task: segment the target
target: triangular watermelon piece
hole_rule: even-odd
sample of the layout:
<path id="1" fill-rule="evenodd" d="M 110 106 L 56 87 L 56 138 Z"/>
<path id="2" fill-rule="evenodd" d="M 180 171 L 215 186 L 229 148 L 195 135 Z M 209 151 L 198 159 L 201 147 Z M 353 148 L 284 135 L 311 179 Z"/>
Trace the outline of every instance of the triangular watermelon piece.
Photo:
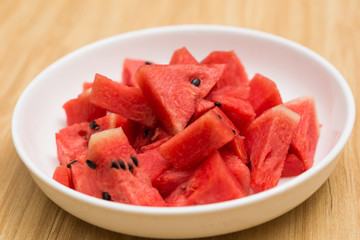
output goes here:
<path id="1" fill-rule="evenodd" d="M 293 177 L 298 175 L 302 173 L 306 170 L 304 164 L 301 159 L 298 158 L 295 154 L 291 153 L 289 153 L 286 157 L 285 161 L 284 166 L 281 177 Z"/>
<path id="2" fill-rule="evenodd" d="M 275 187 L 279 182 L 292 137 L 294 132 L 298 125 L 300 118 L 300 116 L 282 105 L 279 105 L 266 111 L 252 122 L 247 130 L 245 138 L 246 145 L 249 153 L 251 165 L 251 188 L 256 192 L 260 192 Z"/>
<path id="3" fill-rule="evenodd" d="M 225 66 L 221 65 L 204 66 L 198 65 L 150 65 L 141 67 L 137 72 L 136 79 L 145 96 L 156 115 L 166 130 L 173 135 L 183 130 L 188 123 L 195 111 L 198 100 L 206 96 L 219 79 Z"/>
<path id="4" fill-rule="evenodd" d="M 194 167 L 207 157 L 214 151 L 222 147 L 234 138 L 238 134 L 237 130 L 231 127 L 231 122 L 227 119 L 226 115 L 216 108 L 214 108 L 203 115 L 179 133 L 160 146 L 158 150 L 161 155 L 170 162 L 173 167 L 178 168 L 189 168 Z"/>
<path id="5" fill-rule="evenodd" d="M 71 174 L 69 168 L 63 165 L 60 165 L 56 167 L 54 172 L 53 175 L 53 179 L 67 187 L 72 188 Z"/>
<path id="6" fill-rule="evenodd" d="M 66 102 L 63 106 L 64 109 L 66 113 L 67 119 L 67 126 L 71 125 L 75 123 L 85 122 L 89 122 L 97 118 L 98 118 L 102 117 L 106 115 L 107 111 L 101 107 L 95 105 L 91 103 L 90 103 L 89 99 L 91 91 L 91 88 L 86 90 L 83 93 L 79 94 L 77 98 L 72 99 Z"/>
<path id="7" fill-rule="evenodd" d="M 182 206 L 207 204 L 226 201 L 235 199 L 245 197 L 246 195 L 241 186 L 230 170 L 226 165 L 219 152 L 216 151 L 199 165 L 190 179 L 176 188 L 166 199 L 167 203 L 172 206 Z"/>
<path id="8" fill-rule="evenodd" d="M 119 114 L 134 121 L 142 124 L 149 127 L 153 127 L 156 123 L 156 118 L 153 112 L 144 96 L 142 92 L 139 88 L 135 87 L 129 87 L 123 84 L 114 81 L 100 74 L 96 74 L 95 77 L 90 97 L 90 102 L 111 112 Z"/>
<path id="9" fill-rule="evenodd" d="M 126 85 L 130 87 L 136 87 L 138 86 L 134 78 L 134 76 L 136 72 L 140 67 L 144 65 L 148 65 L 152 64 L 152 62 L 138 59 L 125 58 L 123 63 L 122 80 L 121 82 Z"/>
<path id="10" fill-rule="evenodd" d="M 275 82 L 268 78 L 262 75 L 257 73 L 249 82 L 250 90 L 249 100 L 252 105 L 257 117 L 264 112 L 264 111 L 282 103 L 282 99 L 279 91 Z"/>
<path id="11" fill-rule="evenodd" d="M 216 83 L 216 88 L 221 88 L 227 86 L 233 86 L 246 85 L 248 82 L 248 77 L 244 67 L 240 60 L 234 51 L 212 51 L 206 58 L 201 61 L 201 64 L 225 64 L 226 66 L 220 80 Z"/>
<path id="12" fill-rule="evenodd" d="M 293 138 L 291 142 L 291 146 L 293 150 L 297 157 L 303 161 L 306 170 L 312 167 L 316 150 L 317 145 L 320 134 L 320 126 L 318 120 L 314 98 L 311 96 L 305 96 L 290 101 L 284 104 L 284 106 L 297 113 L 301 116 L 300 120 L 299 125 L 294 134 Z"/>
<path id="13" fill-rule="evenodd" d="M 252 106 L 248 100 L 244 100 L 239 98 L 235 98 L 228 95 L 223 95 L 218 94 L 214 95 L 211 95 L 208 99 L 213 102 L 224 112 L 237 128 L 241 134 L 244 134 L 244 131 L 255 118 L 255 113 Z"/>
<path id="14" fill-rule="evenodd" d="M 95 173 L 95 178 L 96 186 L 101 190 L 103 199 L 108 200 L 136 205 L 155 206 L 163 206 L 164 202 L 157 190 L 151 186 L 149 179 L 146 179 L 146 175 L 143 171 L 142 166 L 134 150 L 129 143 L 126 136 L 121 128 L 115 128 L 96 133 L 92 135 L 89 142 L 89 146 L 84 174 L 86 177 L 89 173 L 93 178 Z"/>
<path id="15" fill-rule="evenodd" d="M 171 58 L 170 63 L 171 64 L 199 64 L 198 62 L 192 55 L 185 46 L 175 51 L 174 52 Z"/>

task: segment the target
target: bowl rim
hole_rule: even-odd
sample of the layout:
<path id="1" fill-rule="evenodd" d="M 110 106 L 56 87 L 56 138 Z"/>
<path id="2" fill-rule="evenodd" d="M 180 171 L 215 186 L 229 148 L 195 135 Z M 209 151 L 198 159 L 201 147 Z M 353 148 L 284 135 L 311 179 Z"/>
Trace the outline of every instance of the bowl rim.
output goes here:
<path id="1" fill-rule="evenodd" d="M 189 24 L 187 25 L 176 25 L 155 27 L 137 30 L 123 33 L 93 42 L 69 53 L 60 58 L 41 71 L 27 86 L 19 98 L 15 106 L 12 117 L 11 124 L 12 137 L 15 148 L 22 161 L 29 170 L 34 175 L 47 185 L 68 196 L 79 200 L 88 204 L 111 210 L 144 215 L 183 215 L 204 213 L 208 213 L 231 209 L 262 201 L 283 193 L 310 178 L 319 172 L 329 164 L 341 151 L 350 137 L 355 121 L 355 104 L 352 92 L 346 81 L 337 69 L 321 56 L 308 48 L 293 41 L 273 34 L 251 29 L 232 26 L 215 25 L 207 24 Z M 207 32 L 224 32 L 247 36 L 251 36 L 268 41 L 273 41 L 291 48 L 310 57 L 327 69 L 334 77 L 344 93 L 346 104 L 348 112 L 344 128 L 340 136 L 335 145 L 327 155 L 315 166 L 298 176 L 283 184 L 272 189 L 242 198 L 223 202 L 196 206 L 174 207 L 158 207 L 138 206 L 107 201 L 86 195 L 66 187 L 45 175 L 40 169 L 36 167 L 21 146 L 20 135 L 17 127 L 20 120 L 19 117 L 21 106 L 34 87 L 39 84 L 40 80 L 60 64 L 78 55 L 97 47 L 128 38 L 136 38 L 152 34 L 170 33 L 179 31 Z"/>

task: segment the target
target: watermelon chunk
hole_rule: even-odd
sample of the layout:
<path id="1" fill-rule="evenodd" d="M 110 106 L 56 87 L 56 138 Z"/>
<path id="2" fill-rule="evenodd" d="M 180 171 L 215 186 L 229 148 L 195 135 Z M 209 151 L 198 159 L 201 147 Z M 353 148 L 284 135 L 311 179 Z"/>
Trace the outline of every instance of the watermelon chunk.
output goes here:
<path id="1" fill-rule="evenodd" d="M 96 185 L 102 193 L 101 196 L 103 199 L 130 204 L 149 206 L 163 206 L 164 202 L 158 191 L 154 188 L 144 179 L 145 175 L 142 169 L 135 152 L 129 143 L 126 136 L 121 128 L 115 128 L 96 133 L 92 135 L 89 142 L 89 146 L 86 163 L 84 171 L 85 176 L 89 174 L 93 177 L 95 172 L 95 178 Z"/>
<path id="2" fill-rule="evenodd" d="M 289 153 L 286 157 L 285 161 L 284 166 L 281 177 L 293 177 L 298 175 L 302 173 L 306 170 L 304 164 L 295 154 L 291 153 Z"/>
<path id="3" fill-rule="evenodd" d="M 282 105 L 279 105 L 266 111 L 252 122 L 247 130 L 245 140 L 250 157 L 251 167 L 251 188 L 256 192 L 260 192 L 275 187 L 278 183 L 280 179 L 286 157 L 289 149 L 293 134 L 298 125 L 300 118 L 300 116 Z"/>
<path id="4" fill-rule="evenodd" d="M 224 146 L 228 149 L 228 150 L 234 153 L 244 164 L 248 164 L 249 163 L 249 159 L 246 150 L 245 143 L 245 139 L 243 136 L 237 135 L 234 139 Z"/>
<path id="5" fill-rule="evenodd" d="M 236 130 L 230 127 L 225 115 L 218 109 L 214 108 L 203 115 L 179 133 L 160 146 L 158 150 L 161 155 L 171 163 L 174 168 L 190 168 L 195 166 L 215 151 L 223 146 L 234 138 L 237 134 Z"/>
<path id="6" fill-rule="evenodd" d="M 87 89 L 87 90 L 80 94 L 77 98 L 67 101 L 63 106 L 64 109 L 66 113 L 67 119 L 67 125 L 71 125 L 75 123 L 85 122 L 89 122 L 106 115 L 107 111 L 106 110 L 91 103 L 90 103 L 89 99 L 91 91 L 91 89 Z"/>
<path id="7" fill-rule="evenodd" d="M 157 149 L 151 149 L 137 155 L 138 158 L 141 163 L 145 173 L 148 175 L 152 183 L 153 183 L 156 178 L 164 172 L 171 167 L 171 164 L 158 153 Z"/>
<path id="8" fill-rule="evenodd" d="M 264 112 L 264 111 L 282 103 L 282 99 L 276 84 L 270 79 L 260 74 L 256 74 L 249 83 L 250 89 L 249 101 L 252 105 L 257 117 Z"/>
<path id="9" fill-rule="evenodd" d="M 170 63 L 171 64 L 199 64 L 198 62 L 192 55 L 185 46 L 175 51 L 174 52 L 171 58 Z"/>
<path id="10" fill-rule="evenodd" d="M 232 152 L 227 149 L 223 148 L 219 151 L 226 165 L 230 170 L 233 174 L 240 184 L 245 193 L 248 195 L 250 194 L 250 171 L 247 165 L 236 155 Z"/>
<path id="11" fill-rule="evenodd" d="M 57 150 L 58 159 L 62 165 L 66 165 L 70 162 L 76 160 L 87 151 L 88 147 L 88 142 L 91 135 L 95 132 L 118 127 L 122 126 L 125 132 L 130 135 L 133 130 L 133 124 L 128 120 L 117 114 L 109 114 L 101 118 L 97 119 L 90 123 L 87 122 L 77 123 L 62 129 L 57 133 L 55 134 Z"/>
<path id="12" fill-rule="evenodd" d="M 243 135 L 245 130 L 254 119 L 255 117 L 255 113 L 252 106 L 248 100 L 239 99 L 235 98 L 225 95 L 213 95 L 208 98 L 208 99 L 216 104 L 224 112 L 237 128 L 240 132 Z"/>
<path id="13" fill-rule="evenodd" d="M 164 127 L 169 133 L 174 135 L 185 128 L 196 109 L 197 101 L 207 95 L 208 93 L 218 80 L 222 73 L 224 66 L 222 65 L 205 66 L 195 65 L 150 65 L 141 67 L 137 72 L 136 79 L 145 96 L 156 115 Z M 199 81 L 200 85 L 190 83 L 194 81 Z"/>
<path id="14" fill-rule="evenodd" d="M 316 150 L 317 145 L 320 134 L 320 124 L 319 124 L 316 110 L 315 101 L 312 96 L 305 96 L 292 100 L 284 104 L 284 106 L 297 113 L 301 116 L 300 120 L 299 125 L 294 134 L 291 144 L 293 151 L 299 159 L 301 159 L 304 165 L 306 170 L 312 167 Z"/>
<path id="15" fill-rule="evenodd" d="M 148 61 L 137 59 L 125 58 L 123 64 L 122 79 L 122 83 L 130 87 L 136 87 L 138 86 L 134 78 L 134 76 L 136 72 L 140 67 L 144 65 L 148 65 L 153 64 L 149 61 Z"/>
<path id="16" fill-rule="evenodd" d="M 90 97 L 90 102 L 111 112 L 119 114 L 125 117 L 134 121 L 142 124 L 149 127 L 153 127 L 156 123 L 156 118 L 146 99 L 144 98 L 143 94 L 139 88 L 133 87 L 129 87 L 123 84 L 113 81 L 106 77 L 96 73 Z"/>
<path id="17" fill-rule="evenodd" d="M 240 60 L 234 51 L 212 51 L 206 58 L 201 61 L 201 64 L 225 64 L 225 68 L 222 75 L 220 80 L 216 83 L 216 88 L 221 88 L 227 86 L 233 86 L 246 85 L 248 82 L 248 77 L 244 67 Z"/>
<path id="18" fill-rule="evenodd" d="M 71 178 L 70 171 L 66 166 L 60 165 L 58 166 L 57 166 L 53 174 L 53 179 L 67 187 L 72 188 L 72 183 Z"/>
<path id="19" fill-rule="evenodd" d="M 205 204 L 220 202 L 244 197 L 246 195 L 241 186 L 227 166 L 219 153 L 216 151 L 199 165 L 190 179 L 186 182 L 178 186 L 166 199 L 167 203 L 173 206 L 183 206 Z"/>
<path id="20" fill-rule="evenodd" d="M 183 169 L 169 168 L 156 178 L 152 181 L 153 186 L 157 189 L 163 198 L 165 198 L 171 194 L 179 185 L 185 182 L 191 177 L 195 170 L 194 168 L 187 169 Z"/>

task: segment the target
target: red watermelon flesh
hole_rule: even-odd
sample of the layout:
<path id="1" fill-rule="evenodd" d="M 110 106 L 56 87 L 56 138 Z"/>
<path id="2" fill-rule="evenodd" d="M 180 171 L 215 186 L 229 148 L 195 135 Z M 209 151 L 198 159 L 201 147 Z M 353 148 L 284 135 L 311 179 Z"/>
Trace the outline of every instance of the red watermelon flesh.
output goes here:
<path id="1" fill-rule="evenodd" d="M 246 194 L 239 183 L 225 163 L 220 154 L 216 151 L 200 164 L 188 181 L 178 186 L 166 199 L 167 203 L 172 206 L 183 206 L 194 205 L 207 204 L 225 201 L 244 197 Z"/>
<path id="2" fill-rule="evenodd" d="M 129 87 L 123 84 L 113 81 L 106 77 L 99 74 L 96 74 L 90 97 L 90 102 L 111 112 L 119 114 L 125 117 L 134 121 L 142 124 L 149 127 L 153 127 L 156 122 L 156 118 L 153 112 L 144 96 L 142 92 L 139 88 L 133 87 Z"/>
<path id="3" fill-rule="evenodd" d="M 156 178 L 164 172 L 171 167 L 171 164 L 158 153 L 157 149 L 152 149 L 147 151 L 146 151 L 137 155 L 138 158 L 142 165 L 143 170 L 149 177 L 152 183 L 153 183 Z"/>
<path id="4" fill-rule="evenodd" d="M 224 112 L 237 128 L 240 132 L 243 135 L 245 130 L 254 119 L 255 117 L 255 113 L 252 106 L 248 100 L 238 99 L 225 95 L 213 95 L 208 99 L 218 105 L 220 109 Z"/>
<path id="5" fill-rule="evenodd" d="M 250 88 L 250 92 L 249 99 L 252 105 L 257 117 L 264 112 L 264 111 L 282 103 L 282 99 L 276 84 L 270 79 L 260 74 L 256 74 L 249 83 Z"/>
<path id="6" fill-rule="evenodd" d="M 236 155 L 232 152 L 224 148 L 219 151 L 225 163 L 230 170 L 238 181 L 242 187 L 242 188 L 247 195 L 251 194 L 250 193 L 250 171 L 247 165 Z"/>
<path id="7" fill-rule="evenodd" d="M 201 61 L 201 64 L 226 64 L 225 68 L 220 80 L 216 83 L 216 88 L 221 88 L 225 86 L 233 86 L 246 85 L 248 82 L 248 77 L 244 67 L 240 60 L 234 51 L 212 51 L 206 58 Z"/>
<path id="8" fill-rule="evenodd" d="M 175 51 L 174 52 L 171 58 L 170 63 L 171 64 L 199 64 L 198 62 L 192 55 L 185 46 Z"/>
<path id="9" fill-rule="evenodd" d="M 311 96 L 305 96 L 290 101 L 284 104 L 284 106 L 297 113 L 301 116 L 300 120 L 299 125 L 294 134 L 291 144 L 293 151 L 297 156 L 297 157 L 303 161 L 306 170 L 312 167 L 316 150 L 317 145 L 320 133 L 320 126 L 318 120 L 314 98 Z"/>
<path id="10" fill-rule="evenodd" d="M 246 150 L 245 143 L 245 139 L 243 136 L 237 135 L 234 139 L 224 146 L 228 149 L 228 150 L 234 153 L 244 164 L 248 164 L 249 163 L 249 159 Z"/>
<path id="11" fill-rule="evenodd" d="M 84 82 L 83 85 L 83 92 L 84 92 L 89 89 L 92 88 L 93 82 Z"/>
<path id="12" fill-rule="evenodd" d="M 125 58 L 123 64 L 122 79 L 122 83 L 130 87 L 136 87 L 138 86 L 134 78 L 134 76 L 136 72 L 140 67 L 144 65 L 148 65 L 153 64 L 149 61 L 141 60 L 137 59 Z"/>
<path id="13" fill-rule="evenodd" d="M 138 130 L 138 132 L 134 142 L 132 145 L 137 152 L 141 152 L 145 150 L 146 149 L 155 148 L 156 146 L 160 146 L 165 140 L 171 138 L 169 137 L 173 136 L 166 132 L 160 124 L 159 124 L 154 128 L 149 128 L 144 126 L 140 126 Z"/>
<path id="14" fill-rule="evenodd" d="M 213 89 L 206 98 L 206 99 L 210 99 L 214 97 L 219 95 L 222 96 L 226 96 L 231 97 L 237 99 L 249 100 L 250 91 L 250 87 L 246 85 L 241 85 L 239 86 L 226 86 L 219 88 Z"/>
<path id="15" fill-rule="evenodd" d="M 251 188 L 256 192 L 260 192 L 275 187 L 279 182 L 283 168 L 285 159 L 289 149 L 293 134 L 298 125 L 300 118 L 298 114 L 281 105 L 279 105 L 266 111 L 252 122 L 247 130 L 245 140 L 250 157 L 251 167 Z"/>
<path id="16" fill-rule="evenodd" d="M 86 163 L 84 170 L 84 175 L 91 174 L 91 178 L 95 172 L 95 179 L 97 187 L 102 191 L 102 199 L 131 204 L 149 206 L 163 206 L 164 202 L 158 191 L 147 182 L 141 164 L 136 155 L 135 151 L 129 143 L 126 136 L 121 128 L 115 128 L 96 133 L 92 135 L 89 142 L 89 146 Z"/>
<path id="17" fill-rule="evenodd" d="M 109 114 L 101 118 L 95 120 L 91 123 L 86 122 L 78 123 L 69 126 L 62 129 L 55 135 L 56 139 L 57 151 L 58 158 L 61 164 L 65 165 L 75 160 L 85 152 L 87 151 L 88 147 L 88 142 L 91 135 L 96 132 L 108 129 L 122 126 L 125 132 L 130 134 L 133 127 L 131 122 L 123 117 L 117 114 Z"/>
<path id="18" fill-rule="evenodd" d="M 72 188 L 72 183 L 71 178 L 70 171 L 67 167 L 63 165 L 58 165 L 60 166 L 57 166 L 53 174 L 53 179 L 67 187 Z"/>
<path id="19" fill-rule="evenodd" d="M 197 119 L 202 115 L 211 109 L 215 107 L 214 103 L 208 100 L 204 99 L 200 99 L 197 104 L 196 107 L 195 111 L 191 119 L 190 123 L 194 122 Z"/>
<path id="20" fill-rule="evenodd" d="M 222 73 L 224 66 L 222 65 L 205 66 L 195 65 L 151 65 L 141 67 L 137 72 L 136 79 L 146 98 L 149 102 L 156 115 L 164 127 L 169 133 L 174 135 L 185 128 L 196 109 L 197 101 L 207 95 L 208 93 L 218 80 Z M 196 86 L 190 82 L 196 81 L 198 84 L 200 78 L 200 85 Z"/>
<path id="21" fill-rule="evenodd" d="M 185 182 L 191 177 L 195 170 L 195 168 L 187 169 L 183 169 L 169 168 L 156 178 L 152 181 L 153 186 L 157 189 L 164 199 L 165 198 L 172 192 L 181 184 Z"/>
<path id="22" fill-rule="evenodd" d="M 76 99 L 72 99 L 66 102 L 63 106 L 64 109 L 66 113 L 67 119 L 67 125 L 71 125 L 75 123 L 85 122 L 89 122 L 95 119 L 106 115 L 107 111 L 104 109 L 89 102 L 90 92 L 91 94 L 91 89 L 89 89 L 79 95 Z"/>
<path id="23" fill-rule="evenodd" d="M 306 170 L 304 164 L 301 159 L 298 158 L 295 154 L 291 153 L 289 153 L 286 157 L 285 161 L 284 166 L 281 177 L 293 177 L 298 175 L 302 173 Z"/>
<path id="24" fill-rule="evenodd" d="M 234 138 L 237 134 L 235 129 L 231 128 L 224 115 L 222 116 L 218 113 L 222 112 L 218 109 L 214 108 L 203 115 L 179 133 L 160 146 L 158 150 L 161 155 L 170 162 L 173 167 L 178 168 L 190 168 L 195 166 L 215 151 L 223 146 Z"/>

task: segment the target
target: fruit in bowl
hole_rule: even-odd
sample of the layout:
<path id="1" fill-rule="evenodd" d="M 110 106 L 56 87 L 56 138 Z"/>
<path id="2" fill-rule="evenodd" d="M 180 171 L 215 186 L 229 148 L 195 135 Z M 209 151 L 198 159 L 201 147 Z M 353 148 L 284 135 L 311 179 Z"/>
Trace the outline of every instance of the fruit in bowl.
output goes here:
<path id="1" fill-rule="evenodd" d="M 338 71 L 325 60 L 308 49 L 290 41 L 265 33 L 232 27 L 200 25 L 187 26 L 176 26 L 148 29 L 120 35 L 94 43 L 64 57 L 50 66 L 37 76 L 20 97 L 13 115 L 12 130 L 15 147 L 38 185 L 50 199 L 70 213 L 88 222 L 107 229 L 137 236 L 171 238 L 202 237 L 216 235 L 245 229 L 277 217 L 301 203 L 317 190 L 328 177 L 338 162 L 337 157 L 350 135 L 354 121 L 354 103 L 350 89 Z M 258 188 L 255 176 L 251 185 L 258 193 L 227 201 L 191 206 L 158 207 L 133 205 L 102 200 L 116 199 L 109 189 L 98 191 L 98 199 L 69 188 L 52 179 L 54 170 L 59 164 L 54 133 L 65 127 L 67 121 L 61 105 L 79 94 L 79 87 L 85 82 L 91 81 L 97 72 L 115 82 L 120 82 L 122 78 L 121 63 L 126 59 L 144 59 L 150 63 L 167 64 L 174 51 L 185 45 L 195 59 L 205 59 L 214 50 L 237 53 L 251 81 L 257 78 L 260 83 L 265 76 L 273 81 L 281 94 L 284 105 L 263 112 L 264 104 L 251 105 L 257 117 L 245 128 L 236 126 L 234 137 L 226 150 L 233 148 L 238 150 L 238 158 L 243 157 L 240 146 L 243 140 L 250 146 L 249 158 L 260 153 L 253 145 L 258 142 L 256 125 L 265 125 L 271 114 L 284 116 L 289 127 L 300 121 L 293 107 L 301 101 L 309 104 L 311 98 L 300 98 L 305 95 L 313 95 L 318 119 L 321 124 L 320 134 L 313 162 L 302 161 L 299 168 L 288 168 L 288 175 L 304 172 L 295 177 L 282 177 L 276 186 L 269 189 L 261 183 Z M 217 109 L 230 119 L 231 94 L 237 90 L 227 92 L 226 97 L 220 93 L 232 82 L 226 82 L 225 86 L 216 85 L 218 94 L 212 87 L 210 96 L 198 88 L 197 95 L 202 97 L 195 106 L 200 112 L 187 128 L 187 119 L 164 124 L 155 134 L 164 139 L 159 151 L 144 150 L 157 146 L 139 143 L 132 153 L 138 161 L 130 156 L 121 162 L 103 157 L 114 171 L 121 171 L 125 164 L 128 177 L 147 186 L 147 179 L 137 179 L 135 172 L 140 171 L 135 165 L 144 162 L 141 157 L 148 153 L 146 159 L 157 161 L 158 157 L 166 158 L 166 149 L 177 145 L 168 143 L 198 121 L 217 122 L 227 126 L 226 121 L 214 121 Z M 102 159 L 101 149 L 112 146 L 101 143 L 101 139 L 112 139 L 124 143 L 124 134 L 131 143 L 131 123 L 126 123 L 130 117 L 123 114 L 108 114 L 103 117 L 112 119 L 110 123 L 128 126 L 95 133 L 90 138 L 93 159 Z M 185 179 L 186 189 L 191 189 L 197 180 L 188 180 L 190 176 L 205 176 L 196 168 L 190 172 L 180 172 L 183 163 L 178 166 L 170 161 L 171 168 L 159 178 L 152 184 L 161 188 L 163 179 Z M 222 162 L 234 162 L 231 155 L 220 146 L 216 146 L 218 153 L 203 158 L 212 160 L 196 162 L 204 172 L 214 166 L 208 162 L 220 164 L 219 171 L 231 172 Z M 291 138 L 292 149 L 283 162 L 297 167 L 300 159 L 306 159 Z M 134 79 L 129 66 L 127 84 L 137 84 L 139 88 L 148 86 L 150 73 L 145 71 L 153 66 L 145 64 L 142 74 L 143 81 Z M 79 130 L 80 134 L 95 130 L 102 125 L 109 125 L 109 121 L 91 123 L 94 117 L 98 120 L 99 116 L 93 116 L 85 120 L 87 131 Z M 84 168 L 89 174 L 101 164 L 83 156 Z M 135 122 L 148 127 L 153 126 L 155 120 L 141 119 L 142 113 Z M 166 185 L 159 193 L 166 194 L 173 199 L 178 199 Z M 156 109 L 156 120 L 164 115 L 171 119 L 164 109 Z M 71 164 L 71 170 L 75 170 L 77 162 L 70 161 L 71 157 L 63 162 L 64 166 Z M 212 102 L 214 109 L 205 113 L 201 112 L 209 106 L 207 101 Z M 149 92 L 144 91 L 143 96 L 159 96 L 149 88 Z M 249 189 L 243 180 L 240 188 L 247 194 Z M 256 102 L 256 94 L 249 94 L 249 100 Z M 179 54 L 170 61 L 183 61 Z M 85 91 L 81 101 L 92 95 Z M 140 110 L 146 112 L 155 110 L 151 107 Z M 110 174 L 120 182 L 121 176 Z M 146 128 L 142 127 L 135 130 L 143 129 L 142 135 L 146 133 Z M 79 151 L 87 146 L 79 144 Z M 245 137 L 253 131 L 254 137 Z M 43 106 L 41 111 L 37 110 L 38 105 Z M 153 192 L 146 186 L 144 191 Z M 254 86 L 263 86 L 253 81 Z M 107 176 L 107 169 L 101 173 Z M 269 148 L 265 140 L 264 148 Z M 239 135 L 236 130 L 245 132 Z M 234 182 L 233 178 L 224 180 Z M 199 85 L 197 80 L 192 85 Z M 70 156 L 64 151 L 63 156 Z M 342 111 L 341 115 L 333 113 Z M 164 164 L 158 168 L 165 169 Z"/>

